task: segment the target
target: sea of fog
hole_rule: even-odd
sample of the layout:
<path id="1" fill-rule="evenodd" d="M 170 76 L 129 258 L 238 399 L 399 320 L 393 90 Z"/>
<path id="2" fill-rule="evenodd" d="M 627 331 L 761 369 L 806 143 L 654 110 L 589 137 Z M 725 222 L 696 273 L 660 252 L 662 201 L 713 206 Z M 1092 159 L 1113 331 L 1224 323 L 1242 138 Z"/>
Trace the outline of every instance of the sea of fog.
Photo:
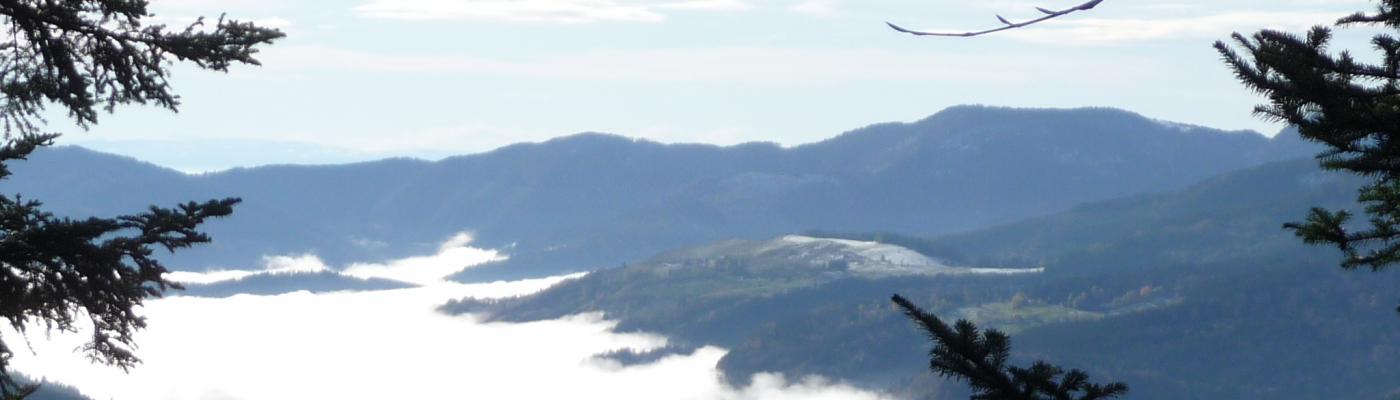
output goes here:
<path id="1" fill-rule="evenodd" d="M 750 387 L 733 388 L 723 385 L 714 366 L 727 350 L 708 346 L 690 355 L 670 356 L 652 364 L 626 367 L 594 357 L 599 353 L 625 348 L 644 350 L 664 346 L 667 338 L 645 334 L 611 333 L 612 323 L 595 314 L 524 324 L 482 323 L 469 316 L 450 316 L 433 311 L 440 304 L 460 296 L 501 297 L 533 293 L 572 276 L 483 284 L 459 284 L 441 280 L 450 273 L 502 257 L 498 252 L 470 247 L 470 236 L 460 234 L 446 241 L 437 254 L 380 264 L 356 264 L 340 268 L 346 275 L 395 279 L 423 285 L 408 289 L 315 294 L 300 292 L 271 296 L 239 295 L 227 298 L 171 297 L 149 301 L 140 311 L 150 324 L 136 336 L 142 363 L 128 372 L 89 362 L 78 349 L 91 332 L 45 334 L 39 327 L 20 340 L 8 326 L 1 331 L 15 353 L 12 363 L 20 373 L 73 386 L 94 399 L 602 399 L 874 399 L 879 395 L 816 378 L 785 379 L 773 374 L 759 374 Z M 315 256 L 271 257 L 261 271 L 221 271 L 202 274 L 176 273 L 170 277 L 189 282 L 213 282 L 261 273 L 330 270 Z"/>

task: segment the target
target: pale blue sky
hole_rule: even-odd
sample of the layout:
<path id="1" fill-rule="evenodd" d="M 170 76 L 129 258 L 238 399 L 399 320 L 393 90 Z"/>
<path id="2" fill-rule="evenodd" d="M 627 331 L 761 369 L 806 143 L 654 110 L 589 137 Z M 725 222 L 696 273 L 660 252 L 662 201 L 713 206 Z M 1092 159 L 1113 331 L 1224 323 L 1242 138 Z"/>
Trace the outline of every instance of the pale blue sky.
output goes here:
<path id="1" fill-rule="evenodd" d="M 153 8 L 162 20 L 177 22 L 221 12 L 283 28 L 290 36 L 263 52 L 264 68 L 241 67 L 226 75 L 179 68 L 172 82 L 185 101 L 180 114 L 129 106 L 103 118 L 91 132 L 71 132 L 60 142 L 107 150 L 190 171 L 279 163 L 328 163 L 400 156 L 434 159 L 585 131 L 608 132 L 666 142 L 736 143 L 759 140 L 798 145 L 876 122 L 917 120 L 953 104 L 979 104 L 1036 107 L 1113 106 L 1162 119 L 1230 129 L 1253 129 L 1272 134 L 1279 126 L 1252 117 L 1249 109 L 1260 100 L 1235 82 L 1209 45 L 1230 32 L 1272 27 L 1298 30 L 1371 6 L 1366 0 L 1106 0 L 1098 9 L 1028 29 L 974 39 L 919 38 L 895 33 L 882 24 L 887 20 L 913 28 L 971 29 L 996 26 L 995 13 L 1014 20 L 1037 15 L 1033 7 L 1061 8 L 1081 1 L 1077 0 L 453 0 L 153 0 Z M 1365 46 L 1363 35 L 1342 37 L 1343 42 Z"/>

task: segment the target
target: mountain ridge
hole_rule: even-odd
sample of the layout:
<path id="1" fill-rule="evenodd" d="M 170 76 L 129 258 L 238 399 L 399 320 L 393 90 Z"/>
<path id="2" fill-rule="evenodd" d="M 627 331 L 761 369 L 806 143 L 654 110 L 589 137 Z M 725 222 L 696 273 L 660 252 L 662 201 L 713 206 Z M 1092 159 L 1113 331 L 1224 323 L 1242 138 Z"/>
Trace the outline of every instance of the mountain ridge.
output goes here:
<path id="1" fill-rule="evenodd" d="M 332 264 L 390 259 L 430 251 L 436 243 L 463 230 L 475 232 L 481 246 L 512 249 L 511 260 L 459 276 L 463 280 L 513 279 L 609 267 L 669 248 L 732 237 L 753 239 L 815 229 L 850 231 L 886 230 L 928 235 L 963 231 L 1060 211 L 1082 202 L 1177 189 L 1214 174 L 1301 155 L 1304 149 L 1276 145 L 1263 135 L 1167 125 L 1131 112 L 1101 109 L 1039 110 L 968 106 L 951 108 L 914 123 L 885 123 L 852 130 L 827 140 L 790 147 L 761 142 L 727 146 L 661 143 L 606 134 L 588 133 L 433 161 L 394 159 L 325 166 L 281 165 L 190 175 L 137 162 L 99 163 L 85 151 L 46 149 L 15 165 L 16 176 L 0 184 L 0 190 L 42 200 L 62 216 L 114 215 L 140 211 L 150 204 L 170 204 L 213 197 L 241 197 L 245 200 L 232 217 L 208 225 L 215 242 L 168 258 L 180 269 L 235 268 L 255 265 L 260 256 L 316 252 Z"/>

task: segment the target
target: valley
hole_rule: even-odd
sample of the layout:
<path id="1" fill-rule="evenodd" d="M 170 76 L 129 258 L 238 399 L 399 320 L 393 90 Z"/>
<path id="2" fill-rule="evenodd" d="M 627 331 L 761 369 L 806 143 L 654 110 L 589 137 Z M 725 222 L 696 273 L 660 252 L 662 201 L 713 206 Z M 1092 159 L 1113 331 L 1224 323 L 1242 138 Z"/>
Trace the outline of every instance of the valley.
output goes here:
<path id="1" fill-rule="evenodd" d="M 592 397 L 662 397 L 678 389 L 705 398 L 854 398 L 934 399 L 966 397 L 966 388 L 928 375 L 922 353 L 926 340 L 886 300 L 897 292 L 948 318 L 966 319 L 1014 334 L 1017 360 L 1052 359 L 1135 384 L 1135 398 L 1315 398 L 1329 392 L 1356 398 L 1395 392 L 1376 366 L 1400 363 L 1392 313 L 1396 277 L 1338 272 L 1332 252 L 1303 245 L 1279 227 L 1313 206 L 1348 208 L 1361 179 L 1317 170 L 1308 146 L 1286 131 L 1275 137 L 1165 123 L 1107 109 L 1047 110 L 957 107 L 915 123 L 873 125 L 823 142 L 787 148 L 764 144 L 734 146 L 666 145 L 592 133 L 438 161 L 394 160 L 335 166 L 275 166 L 191 175 L 72 147 L 36 155 L 4 189 L 39 196 L 64 214 L 107 213 L 142 202 L 238 194 L 246 198 L 236 217 L 211 223 L 212 246 L 167 258 L 188 289 L 150 303 L 149 361 L 130 376 L 75 360 L 17 356 L 14 363 L 24 374 L 74 386 L 89 397 L 147 398 L 319 396 L 330 383 L 297 371 L 326 368 L 335 379 L 384 382 L 395 391 L 343 387 L 337 398 L 393 397 L 414 390 L 437 394 L 445 382 L 481 382 L 481 392 L 516 398 L 553 398 L 580 390 Z M 566 392 L 549 391 L 523 376 L 545 364 L 577 378 Z M 133 383 L 176 374 L 175 365 L 189 366 L 190 381 L 152 393 Z M 70 174 L 44 166 L 54 163 L 90 164 L 105 175 Z M 118 186 L 132 188 L 99 205 L 82 201 L 84 195 Z M 1237 370 L 1284 367 L 1292 379 L 1280 382 Z M 44 354 L 62 353 L 74 338 L 36 339 Z M 274 369 L 258 365 L 259 357 L 290 360 Z M 216 351 L 269 345 L 248 355 Z M 256 389 L 227 382 L 267 380 Z M 373 372 L 408 363 L 421 368 Z"/>

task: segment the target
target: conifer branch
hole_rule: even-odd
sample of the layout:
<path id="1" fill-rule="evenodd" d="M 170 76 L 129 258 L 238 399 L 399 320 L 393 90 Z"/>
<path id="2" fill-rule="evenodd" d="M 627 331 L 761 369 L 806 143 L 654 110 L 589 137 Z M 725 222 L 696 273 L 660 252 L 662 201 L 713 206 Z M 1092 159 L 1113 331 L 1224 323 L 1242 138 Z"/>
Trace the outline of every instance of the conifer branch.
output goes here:
<path id="1" fill-rule="evenodd" d="M 1333 52 L 1329 47 L 1334 34 L 1332 27 L 1317 26 L 1304 33 L 1263 30 L 1250 35 L 1234 34 L 1229 42 L 1219 41 L 1214 45 L 1224 61 L 1246 87 L 1268 98 L 1268 103 L 1256 107 L 1255 112 L 1268 119 L 1288 123 L 1297 127 L 1302 138 L 1325 145 L 1325 149 L 1317 157 L 1322 168 L 1349 172 L 1372 180 L 1360 189 L 1356 200 L 1364 206 L 1365 222 L 1352 222 L 1353 211 L 1313 208 L 1303 222 L 1293 222 L 1282 225 L 1308 244 L 1335 246 L 1342 254 L 1341 266 L 1346 269 L 1369 268 L 1375 272 L 1400 263 L 1400 121 L 1400 46 L 1400 41 L 1390 34 L 1376 34 L 1371 42 L 1380 62 L 1363 62 L 1345 51 Z M 1400 26 L 1400 0 L 1383 0 L 1373 14 L 1357 13 L 1336 21 L 1336 26 L 1368 25 L 1394 29 Z"/>
<path id="2" fill-rule="evenodd" d="M 99 110 L 111 112 L 120 104 L 149 104 L 175 111 L 180 101 L 166 80 L 175 61 L 214 71 L 226 71 L 234 64 L 257 65 L 257 49 L 285 36 L 278 30 L 222 18 L 207 27 L 202 18 L 182 30 L 142 23 L 152 17 L 146 0 L 0 0 L 0 23 L 9 33 L 0 40 L 0 181 L 12 175 L 7 162 L 26 159 L 34 150 L 51 145 L 58 134 L 43 132 L 45 105 L 58 104 L 80 128 L 96 124 Z M 240 199 L 230 198 L 179 204 L 171 208 L 152 207 L 143 213 L 107 218 L 76 219 L 56 216 L 42 209 L 40 201 L 0 193 L 0 323 L 8 324 L 21 338 L 35 326 L 50 330 L 76 332 L 78 319 L 91 320 L 91 339 L 81 347 L 92 361 L 127 369 L 140 362 L 134 353 L 134 332 L 147 326 L 137 311 L 145 299 L 160 296 L 166 289 L 181 289 L 180 285 L 164 278 L 168 270 L 154 254 L 158 250 L 175 251 L 211 241 L 199 228 L 210 220 L 230 215 Z M 0 400 L 19 399 L 33 394 L 37 386 L 22 384 L 10 375 L 11 350 L 0 336 Z"/>
<path id="3" fill-rule="evenodd" d="M 941 376 L 965 382 L 974 390 L 973 399 L 1003 400 L 1032 400 L 1053 399 L 1076 400 L 1097 400 L 1115 398 L 1127 393 L 1128 385 L 1118 382 L 1102 385 L 1089 382 L 1088 373 L 1077 369 L 1068 371 L 1042 361 L 1037 361 L 1029 369 L 1008 365 L 1010 350 L 1010 337 L 995 329 L 980 330 L 974 323 L 961 319 L 951 327 L 936 316 L 923 310 L 896 293 L 891 299 L 905 315 L 915 322 L 935 345 L 929 353 L 931 370 Z"/>
<path id="4" fill-rule="evenodd" d="M 890 22 L 885 22 L 889 27 L 899 32 L 920 36 L 967 37 L 973 37 L 1028 26 L 1077 12 L 1091 10 L 1100 4 L 1104 0 L 1092 0 L 1079 5 L 1058 11 L 1037 7 L 1035 8 L 1044 15 L 1038 18 L 1022 22 L 1012 22 L 999 15 L 995 15 L 999 22 L 1003 23 L 1003 26 L 979 31 L 957 32 L 936 32 L 913 30 L 905 28 Z"/>

